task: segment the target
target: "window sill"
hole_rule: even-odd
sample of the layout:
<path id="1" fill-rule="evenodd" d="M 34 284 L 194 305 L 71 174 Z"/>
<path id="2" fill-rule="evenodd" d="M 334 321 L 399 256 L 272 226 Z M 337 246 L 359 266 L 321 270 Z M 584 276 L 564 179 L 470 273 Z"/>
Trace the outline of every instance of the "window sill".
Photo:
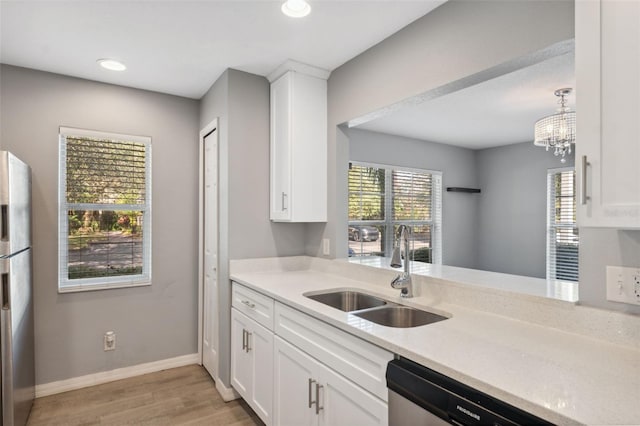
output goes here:
<path id="1" fill-rule="evenodd" d="M 66 285 L 63 287 L 58 286 L 58 294 L 70 293 L 83 292 L 103 290 L 116 289 L 150 286 L 152 281 L 141 281 L 132 283 L 130 282 L 112 283 L 98 284 L 70 285 Z"/>

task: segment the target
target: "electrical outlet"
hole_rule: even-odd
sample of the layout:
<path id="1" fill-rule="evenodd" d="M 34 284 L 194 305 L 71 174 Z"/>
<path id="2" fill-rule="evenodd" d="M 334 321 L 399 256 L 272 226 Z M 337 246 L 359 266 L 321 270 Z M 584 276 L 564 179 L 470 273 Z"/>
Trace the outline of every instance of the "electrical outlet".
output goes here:
<path id="1" fill-rule="evenodd" d="M 322 251 L 324 256 L 329 256 L 330 254 L 330 239 L 326 238 L 322 240 L 323 242 L 323 246 Z"/>
<path id="2" fill-rule="evenodd" d="M 109 331 L 105 333 L 104 338 L 104 351 L 112 351 L 116 349 L 116 335 L 113 331 Z"/>
<path id="3" fill-rule="evenodd" d="M 625 267 L 607 266 L 606 272 L 607 300 L 624 303 L 640 305 L 640 267 Z"/>

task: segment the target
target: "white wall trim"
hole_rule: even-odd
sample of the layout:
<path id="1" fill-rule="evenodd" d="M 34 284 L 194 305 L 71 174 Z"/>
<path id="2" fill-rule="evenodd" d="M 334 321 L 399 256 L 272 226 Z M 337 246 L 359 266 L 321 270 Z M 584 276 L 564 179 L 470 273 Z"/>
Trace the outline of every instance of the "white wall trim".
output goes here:
<path id="1" fill-rule="evenodd" d="M 237 399 L 241 397 L 237 391 L 231 387 L 226 387 L 221 380 L 217 378 L 215 381 L 215 386 L 223 400 L 227 402 Z"/>
<path id="2" fill-rule="evenodd" d="M 35 390 L 35 394 L 36 398 L 78 389 L 123 379 L 174 368 L 200 363 L 200 356 L 196 353 L 168 359 L 151 362 L 87 375 L 59 381 L 36 385 Z"/>

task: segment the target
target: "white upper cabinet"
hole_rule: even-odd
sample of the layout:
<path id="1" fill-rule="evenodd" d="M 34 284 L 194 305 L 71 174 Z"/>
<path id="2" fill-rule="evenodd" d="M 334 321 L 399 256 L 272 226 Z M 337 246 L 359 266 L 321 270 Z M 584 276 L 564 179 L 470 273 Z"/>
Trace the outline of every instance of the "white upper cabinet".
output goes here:
<path id="1" fill-rule="evenodd" d="M 300 70 L 276 71 L 270 76 L 271 86 L 271 129 L 270 220 L 282 222 L 325 222 L 327 218 L 327 82 L 328 72 L 305 66 Z"/>
<path id="2" fill-rule="evenodd" d="M 640 229 L 640 1 L 594 0 L 590 1 L 576 1 L 576 102 L 577 106 L 576 159 L 578 199 L 578 224 L 582 227 L 610 227 L 624 229 Z"/>

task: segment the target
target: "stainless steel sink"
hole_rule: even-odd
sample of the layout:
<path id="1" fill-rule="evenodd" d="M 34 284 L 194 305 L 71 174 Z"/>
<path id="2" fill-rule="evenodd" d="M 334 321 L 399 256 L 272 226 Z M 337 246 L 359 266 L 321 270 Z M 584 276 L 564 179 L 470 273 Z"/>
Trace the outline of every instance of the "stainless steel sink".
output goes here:
<path id="1" fill-rule="evenodd" d="M 441 321 L 447 319 L 447 317 L 421 310 L 399 305 L 389 306 L 352 313 L 359 317 L 383 326 L 402 328 L 407 328 L 421 326 Z"/>
<path id="2" fill-rule="evenodd" d="M 331 290 L 323 293 L 308 294 L 304 294 L 304 296 L 329 306 L 352 314 L 361 318 L 384 326 L 400 328 L 407 328 L 425 325 L 433 323 L 447 319 L 447 317 L 433 313 L 391 302 L 378 297 L 357 291 L 351 290 Z"/>
<path id="3" fill-rule="evenodd" d="M 331 292 L 305 296 L 311 299 L 332 307 L 346 312 L 350 312 L 382 306 L 387 304 L 386 301 L 378 297 L 354 291 L 350 291 L 333 291 Z"/>

